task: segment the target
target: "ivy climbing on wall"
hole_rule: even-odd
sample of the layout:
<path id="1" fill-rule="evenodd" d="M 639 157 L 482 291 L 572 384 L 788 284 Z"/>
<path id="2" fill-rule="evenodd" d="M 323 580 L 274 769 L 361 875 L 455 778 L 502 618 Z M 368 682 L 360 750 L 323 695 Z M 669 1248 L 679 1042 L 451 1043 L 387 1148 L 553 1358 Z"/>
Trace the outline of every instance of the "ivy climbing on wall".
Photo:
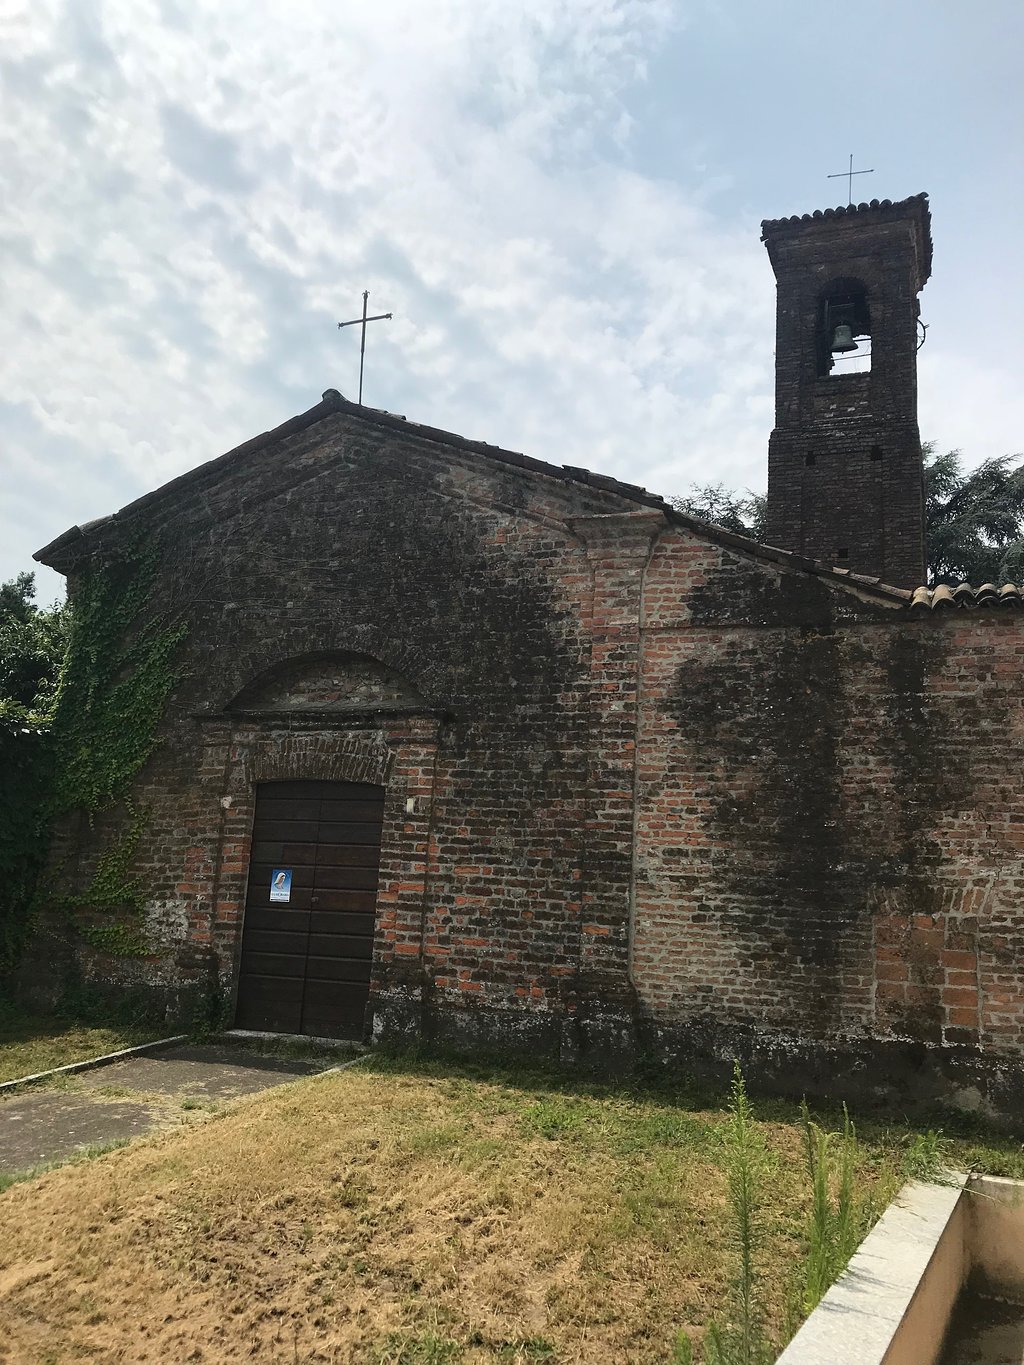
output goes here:
<path id="1" fill-rule="evenodd" d="M 158 743 L 157 731 L 175 676 L 173 657 L 187 629 L 180 616 L 158 610 L 153 595 L 158 549 L 137 546 L 123 552 L 116 561 L 100 567 L 88 566 L 76 581 L 68 614 L 67 652 L 52 705 L 40 719 L 38 741 L 32 751 L 22 748 L 31 776 L 20 801 L 16 792 L 0 789 L 0 818 L 16 811 L 18 844 L 7 855 L 20 869 L 14 901 L 5 905 L 5 932 L 0 942 L 0 973 L 11 967 L 41 904 L 54 898 L 42 879 L 53 822 L 76 811 L 90 827 L 104 811 L 112 818 L 102 821 L 119 830 L 99 854 L 89 885 L 59 900 L 71 931 L 95 946 L 123 956 L 147 951 L 141 920 L 145 888 L 129 871 L 145 826 L 145 812 L 136 809 L 129 798 L 133 781 Z"/>
<path id="2" fill-rule="evenodd" d="M 149 600 L 156 569 L 156 552 L 137 550 L 114 565 L 87 571 L 75 588 L 67 657 L 57 694 L 51 734 L 57 765 L 53 790 L 56 811 L 82 810 L 91 814 L 123 798 L 157 742 L 156 731 L 175 677 L 171 659 L 186 630 L 183 622 L 168 621 L 150 609 Z"/>

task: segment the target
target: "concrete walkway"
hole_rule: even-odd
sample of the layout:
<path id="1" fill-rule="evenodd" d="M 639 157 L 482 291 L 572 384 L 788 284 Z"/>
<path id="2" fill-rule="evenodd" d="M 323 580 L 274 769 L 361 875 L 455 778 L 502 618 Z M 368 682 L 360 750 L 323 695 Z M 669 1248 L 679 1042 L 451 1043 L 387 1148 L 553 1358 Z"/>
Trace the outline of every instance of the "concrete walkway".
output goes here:
<path id="1" fill-rule="evenodd" d="M 12 1174 L 69 1157 L 84 1148 L 114 1143 L 155 1129 L 171 1127 L 200 1118 L 230 1099 L 264 1090 L 305 1075 L 321 1072 L 334 1061 L 285 1059 L 262 1055 L 240 1046 L 179 1045 L 160 1052 L 132 1058 L 64 1079 L 54 1085 L 22 1090 L 0 1099 L 0 1174 Z"/>

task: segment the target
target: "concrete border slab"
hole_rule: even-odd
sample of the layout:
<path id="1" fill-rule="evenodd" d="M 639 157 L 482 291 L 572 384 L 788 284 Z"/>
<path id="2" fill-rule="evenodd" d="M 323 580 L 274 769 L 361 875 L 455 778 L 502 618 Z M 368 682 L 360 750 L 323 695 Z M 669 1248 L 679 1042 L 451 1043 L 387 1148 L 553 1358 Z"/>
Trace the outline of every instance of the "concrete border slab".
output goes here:
<path id="1" fill-rule="evenodd" d="M 290 1034 L 266 1031 L 237 1029 L 230 1029 L 217 1036 L 221 1038 L 247 1043 L 257 1041 L 294 1042 L 326 1047 L 339 1051 L 346 1051 L 362 1054 L 369 1051 L 368 1045 L 355 1040 L 322 1037 L 302 1034 Z"/>
<path id="2" fill-rule="evenodd" d="M 967 1215 L 962 1196 L 968 1175 L 957 1173 L 946 1186 L 913 1182 L 905 1187 L 865 1239 L 844 1272 L 777 1360 L 777 1365 L 926 1365 L 939 1358 L 949 1321 L 967 1273 L 965 1234 Z"/>
<path id="3" fill-rule="evenodd" d="M 187 1041 L 189 1035 L 176 1035 L 89 1059 L 21 1077 L 0 1084 L 0 1097 L 21 1087 L 33 1084 L 63 1075 L 69 1075 L 87 1071 Z"/>

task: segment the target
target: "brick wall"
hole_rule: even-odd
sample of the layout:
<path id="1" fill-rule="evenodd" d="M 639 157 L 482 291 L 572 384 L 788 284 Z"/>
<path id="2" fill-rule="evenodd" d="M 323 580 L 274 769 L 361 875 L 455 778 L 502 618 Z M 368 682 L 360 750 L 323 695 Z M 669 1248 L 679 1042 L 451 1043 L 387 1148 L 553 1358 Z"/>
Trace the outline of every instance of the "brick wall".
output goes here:
<path id="1" fill-rule="evenodd" d="M 647 1048 L 685 1062 L 776 1049 L 763 1073 L 808 1092 L 860 1070 L 867 1080 L 923 1055 L 997 1064 L 1024 1059 L 1024 811 L 1018 777 L 1024 758 L 1024 619 L 1007 608 L 914 615 L 896 600 L 739 551 L 623 494 L 538 474 L 341 414 L 255 452 L 237 476 L 188 482 L 165 508 L 162 602 L 177 601 L 191 624 L 158 748 L 132 794 L 148 821 L 135 868 L 147 888 L 152 957 L 119 961 L 82 951 L 78 959 L 93 980 L 148 988 L 179 1021 L 215 986 L 230 995 L 236 974 L 255 793 L 258 782 L 302 777 L 383 783 L 386 797 L 370 1018 L 377 1038 L 435 1037 L 474 1047 L 488 1041 L 603 1064 Z M 85 882 L 109 828 L 64 830 L 61 852 L 70 879 Z M 963 1063 L 956 1086 L 1012 1108 L 1003 1090 Z M 130 515 L 108 535 L 134 534 Z"/>
<path id="2" fill-rule="evenodd" d="M 338 416 L 253 455 L 239 480 L 194 481 L 169 506 L 161 534 L 169 549 L 156 596 L 180 604 L 190 624 L 158 748 L 132 794 L 148 821 L 135 868 L 147 888 L 157 951 L 149 960 L 109 960 L 81 950 L 87 974 L 109 981 L 148 982 L 177 1017 L 216 979 L 230 991 L 236 962 L 256 783 L 273 775 L 387 782 L 374 990 L 379 1030 L 421 1029 L 436 1014 L 442 1032 L 456 1009 L 527 1014 L 553 1037 L 577 1007 L 580 940 L 615 938 L 624 964 L 628 929 L 629 851 L 621 834 L 586 878 L 583 846 L 601 844 L 608 818 L 589 819 L 587 799 L 609 779 L 603 767 L 592 784 L 589 738 L 594 702 L 589 683 L 592 621 L 610 608 L 595 601 L 588 546 L 569 522 L 621 511 L 622 497 L 535 475 Z M 108 830 L 84 831 L 73 879 L 86 882 Z M 595 989 L 609 989 L 600 946 L 584 955 Z M 617 882 L 606 876 L 617 856 Z M 110 533 L 132 535 L 131 523 Z"/>
<path id="3" fill-rule="evenodd" d="M 649 572 L 639 740 L 633 971 L 643 1012 L 658 1028 L 669 1029 L 701 1019 L 811 1038 L 892 1040 L 970 1048 L 1021 1060 L 1023 1011 L 1024 808 L 1016 775 L 1024 762 L 1024 620 L 1012 610 L 907 614 L 808 579 L 750 563 L 678 530 L 662 537 Z"/>

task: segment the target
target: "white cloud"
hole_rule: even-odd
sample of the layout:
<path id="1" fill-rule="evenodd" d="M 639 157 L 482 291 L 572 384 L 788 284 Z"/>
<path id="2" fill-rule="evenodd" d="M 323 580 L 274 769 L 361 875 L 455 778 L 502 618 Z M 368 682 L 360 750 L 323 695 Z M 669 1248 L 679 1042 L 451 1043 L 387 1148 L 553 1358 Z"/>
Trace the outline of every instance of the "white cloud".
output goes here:
<path id="1" fill-rule="evenodd" d="M 717 221 L 703 194 L 630 168 L 630 133 L 648 62 L 682 21 L 680 5 L 661 0 L 386 0 L 363 5 L 180 0 L 9 0 L 0 23 L 0 53 L 8 65 L 0 140 L 6 183 L 0 206 L 7 298 L 0 323 L 1 398 L 17 416 L 1 455 L 10 496 L 19 498 L 0 578 L 27 564 L 30 552 L 73 522 L 90 519 L 314 403 L 327 384 L 355 393 L 356 341 L 334 323 L 358 312 L 362 288 L 395 321 L 377 325 L 369 346 L 366 399 L 414 418 L 565 463 L 584 464 L 671 493 L 693 480 L 762 485 L 771 412 L 773 280 L 754 224 Z M 60 496 L 24 494 L 56 486 Z"/>
<path id="2" fill-rule="evenodd" d="M 1007 369 L 983 368 L 970 357 L 946 347 L 930 343 L 920 351 L 919 383 L 923 439 L 937 439 L 942 449 L 961 449 L 967 464 L 974 465 L 985 459 L 1024 452 L 1024 393 L 1019 378 Z"/>

